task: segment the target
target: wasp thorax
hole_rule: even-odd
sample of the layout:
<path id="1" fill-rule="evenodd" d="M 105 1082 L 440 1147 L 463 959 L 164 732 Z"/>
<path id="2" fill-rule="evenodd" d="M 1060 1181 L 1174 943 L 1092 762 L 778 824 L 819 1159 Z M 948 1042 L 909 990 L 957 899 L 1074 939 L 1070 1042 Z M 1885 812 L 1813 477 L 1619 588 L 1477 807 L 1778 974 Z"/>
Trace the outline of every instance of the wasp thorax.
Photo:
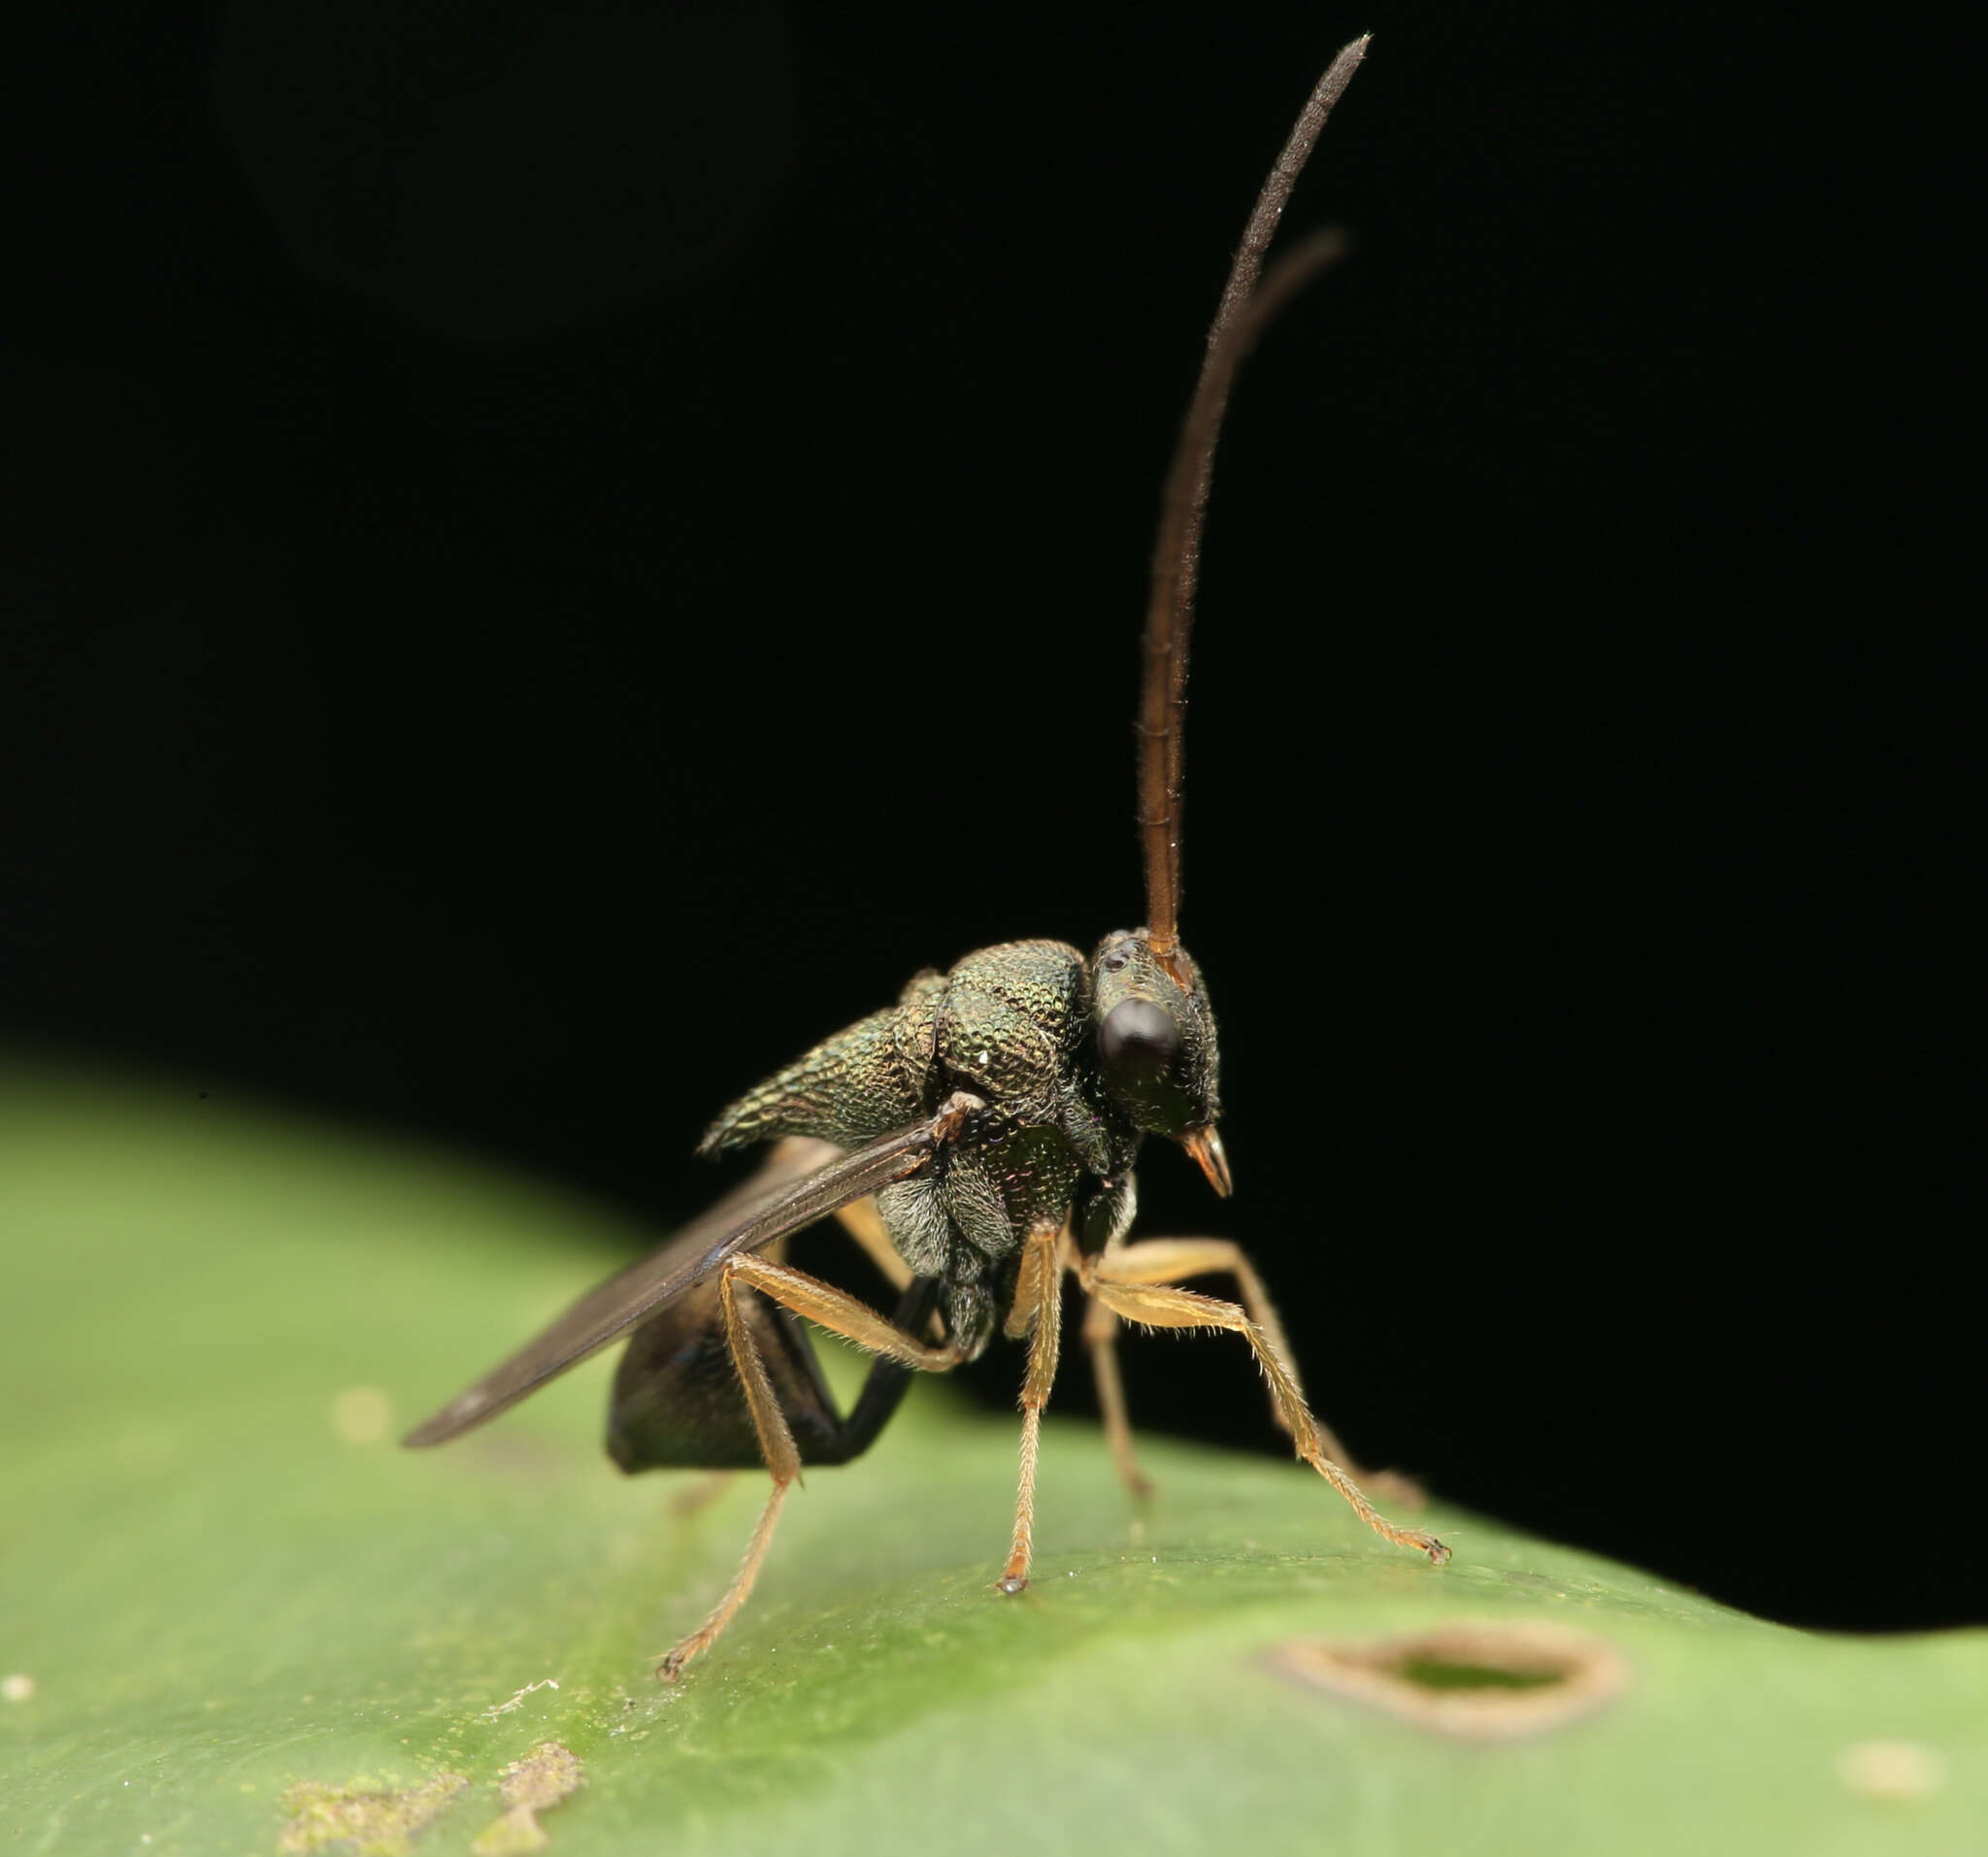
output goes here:
<path id="1" fill-rule="evenodd" d="M 1107 1098 L 1138 1128 L 1182 1142 L 1223 1191 L 1227 1175 L 1210 1126 L 1218 1115 L 1216 1033 L 1199 970 L 1177 947 L 1166 958 L 1155 952 L 1146 930 L 1113 932 L 1102 942 L 1092 959 L 1093 1017 L 1097 1073 Z"/>

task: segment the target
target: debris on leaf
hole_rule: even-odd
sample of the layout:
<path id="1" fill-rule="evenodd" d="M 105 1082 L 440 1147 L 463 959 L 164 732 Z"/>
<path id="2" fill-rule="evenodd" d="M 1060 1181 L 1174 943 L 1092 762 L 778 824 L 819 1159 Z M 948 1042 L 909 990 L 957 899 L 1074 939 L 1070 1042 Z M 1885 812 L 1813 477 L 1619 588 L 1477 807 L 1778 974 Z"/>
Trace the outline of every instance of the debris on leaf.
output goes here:
<path id="1" fill-rule="evenodd" d="M 518 1689 L 504 1703 L 483 1710 L 480 1718 L 484 1721 L 492 1721 L 520 1708 L 525 1698 L 539 1690 L 548 1688 L 556 1691 L 559 1687 L 558 1679 L 547 1677 L 530 1682 Z"/>
<path id="2" fill-rule="evenodd" d="M 561 1803 L 585 1783 L 581 1762 L 567 1747 L 555 1741 L 542 1743 L 523 1758 L 506 1767 L 500 1775 L 500 1794 L 509 1809 L 479 1833 L 471 1847 L 477 1857 L 510 1857 L 543 1848 L 548 1840 L 547 1832 L 538 1822 L 537 1814 Z"/>
<path id="3" fill-rule="evenodd" d="M 282 1834 L 281 1846 L 285 1853 L 314 1853 L 343 1842 L 351 1845 L 359 1857 L 401 1857 L 410 1850 L 413 1838 L 438 1818 L 469 1783 L 465 1775 L 442 1771 L 416 1788 L 383 1789 L 367 1780 L 337 1788 L 318 1781 L 301 1781 L 284 1792 L 282 1803 L 291 1818 Z"/>

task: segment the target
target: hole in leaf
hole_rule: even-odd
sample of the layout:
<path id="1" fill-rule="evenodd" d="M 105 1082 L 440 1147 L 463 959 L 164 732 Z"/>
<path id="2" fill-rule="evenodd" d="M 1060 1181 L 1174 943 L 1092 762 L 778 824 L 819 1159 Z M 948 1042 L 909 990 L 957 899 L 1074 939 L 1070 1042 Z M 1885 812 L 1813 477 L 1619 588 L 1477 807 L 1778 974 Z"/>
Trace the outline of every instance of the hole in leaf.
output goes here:
<path id="1" fill-rule="evenodd" d="M 1591 1712 L 1623 1691 L 1629 1680 L 1628 1666 L 1612 1645 L 1596 1635 L 1550 1622 L 1455 1622 L 1420 1632 L 1372 1639 L 1295 1639 L 1279 1644 L 1271 1652 L 1271 1668 L 1309 1688 L 1323 1690 L 1377 1708 L 1421 1727 L 1467 1738 L 1503 1739 L 1545 1732 Z"/>
<path id="2" fill-rule="evenodd" d="M 1400 1675 L 1410 1682 L 1434 1690 L 1500 1689 L 1522 1690 L 1556 1684 L 1564 1679 L 1559 1671 L 1504 1669 L 1480 1664 L 1469 1664 L 1419 1655 L 1406 1658 L 1400 1666 Z"/>

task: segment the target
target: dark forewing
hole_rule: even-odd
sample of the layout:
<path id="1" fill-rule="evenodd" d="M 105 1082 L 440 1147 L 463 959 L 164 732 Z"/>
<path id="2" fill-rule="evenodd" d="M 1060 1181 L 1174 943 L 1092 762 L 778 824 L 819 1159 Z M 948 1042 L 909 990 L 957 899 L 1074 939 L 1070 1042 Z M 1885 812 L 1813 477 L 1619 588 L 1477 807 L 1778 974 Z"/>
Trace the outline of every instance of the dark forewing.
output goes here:
<path id="1" fill-rule="evenodd" d="M 764 1171 L 679 1232 L 669 1244 L 583 1296 L 544 1333 L 406 1436 L 404 1445 L 418 1447 L 444 1442 L 504 1411 L 551 1378 L 599 1350 L 655 1310 L 706 1279 L 732 1254 L 764 1246 L 930 1165 L 939 1138 L 932 1123 L 921 1122 L 894 1132 L 800 1177 L 781 1176 L 769 1184 Z"/>

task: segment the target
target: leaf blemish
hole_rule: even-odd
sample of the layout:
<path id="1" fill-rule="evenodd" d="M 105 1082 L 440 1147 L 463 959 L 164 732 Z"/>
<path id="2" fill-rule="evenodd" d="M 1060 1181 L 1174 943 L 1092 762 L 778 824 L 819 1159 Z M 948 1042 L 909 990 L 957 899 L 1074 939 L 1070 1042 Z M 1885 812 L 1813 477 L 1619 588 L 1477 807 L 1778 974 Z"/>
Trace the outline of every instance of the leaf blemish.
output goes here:
<path id="1" fill-rule="evenodd" d="M 392 1429 L 393 1409 L 389 1396 L 380 1388 L 369 1385 L 356 1385 L 343 1390 L 336 1395 L 330 1407 L 332 1428 L 337 1437 L 347 1443 L 363 1444 L 380 1442 L 386 1439 Z"/>
<path id="2" fill-rule="evenodd" d="M 1501 1740 L 1546 1732 L 1592 1712 L 1628 1687 L 1628 1665 L 1612 1644 L 1593 1634 L 1543 1621 L 1460 1622 L 1395 1636 L 1363 1640 L 1292 1639 L 1273 1648 L 1269 1662 L 1275 1671 L 1303 1684 L 1378 1708 L 1417 1726 L 1467 1739 Z"/>
<path id="3" fill-rule="evenodd" d="M 508 1809 L 480 1833 L 470 1847 L 477 1857 L 507 1857 L 543 1848 L 548 1841 L 547 1834 L 538 1821 L 537 1814 L 560 1804 L 586 1782 L 581 1763 L 569 1749 L 555 1741 L 539 1744 L 529 1754 L 506 1767 L 499 1777 L 500 1794 Z"/>
<path id="4" fill-rule="evenodd" d="M 1838 1776 L 1846 1789 L 1863 1798 L 1888 1802 L 1906 1802 L 1923 1798 L 1938 1790 L 1945 1780 L 1944 1765 L 1932 1749 L 1914 1742 L 1891 1740 L 1872 1740 L 1851 1744 L 1838 1757 Z"/>
<path id="5" fill-rule="evenodd" d="M 463 1774 L 441 1771 L 417 1787 L 386 1790 L 366 1779 L 336 1788 L 321 1781 L 302 1781 L 286 1790 L 281 1802 L 291 1817 L 280 1839 L 284 1853 L 311 1853 L 346 1842 L 362 1857 L 401 1857 L 410 1850 L 413 1839 L 445 1812 L 469 1783 Z"/>

